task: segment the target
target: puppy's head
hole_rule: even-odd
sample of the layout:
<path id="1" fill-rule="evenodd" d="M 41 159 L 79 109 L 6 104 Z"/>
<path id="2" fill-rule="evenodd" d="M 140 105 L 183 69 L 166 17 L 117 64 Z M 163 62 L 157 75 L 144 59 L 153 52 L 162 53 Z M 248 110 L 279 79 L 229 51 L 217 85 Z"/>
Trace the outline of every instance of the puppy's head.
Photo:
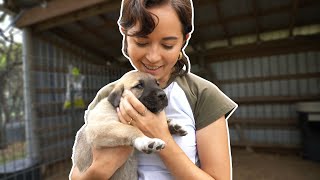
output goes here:
<path id="1" fill-rule="evenodd" d="M 121 78 L 113 90 L 108 97 L 108 101 L 115 107 L 119 107 L 120 99 L 124 90 L 130 90 L 142 103 L 149 110 L 154 113 L 157 113 L 161 111 L 168 105 L 168 101 L 167 97 L 165 93 L 159 86 L 156 79 L 151 75 L 146 73 L 135 71 L 130 71 L 121 77 Z"/>

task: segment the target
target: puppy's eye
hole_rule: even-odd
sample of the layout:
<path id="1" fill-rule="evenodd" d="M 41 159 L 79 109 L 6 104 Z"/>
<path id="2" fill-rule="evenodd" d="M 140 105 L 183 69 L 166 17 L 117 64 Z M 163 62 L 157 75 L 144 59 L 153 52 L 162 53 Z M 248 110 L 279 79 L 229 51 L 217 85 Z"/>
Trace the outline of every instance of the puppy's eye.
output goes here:
<path id="1" fill-rule="evenodd" d="M 159 87 L 160 85 L 159 81 L 155 80 L 156 83 Z"/>
<path id="2" fill-rule="evenodd" d="M 134 88 L 143 89 L 144 85 L 143 83 L 140 83 L 135 86 L 134 87 Z"/>

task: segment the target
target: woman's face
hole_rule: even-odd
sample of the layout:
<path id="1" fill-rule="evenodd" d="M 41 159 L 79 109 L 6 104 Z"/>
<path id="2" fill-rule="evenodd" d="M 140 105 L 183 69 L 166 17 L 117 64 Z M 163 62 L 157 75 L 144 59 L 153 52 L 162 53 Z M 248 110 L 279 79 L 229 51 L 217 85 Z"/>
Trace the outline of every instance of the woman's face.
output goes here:
<path id="1" fill-rule="evenodd" d="M 131 36 L 127 36 L 127 51 L 130 58 L 133 66 L 140 71 L 148 73 L 154 75 L 159 82 L 161 87 L 164 87 L 167 83 L 173 70 L 173 68 L 177 61 L 182 47 L 184 42 L 181 23 L 176 13 L 172 7 L 168 5 L 157 7 L 149 9 L 150 12 L 154 14 L 159 18 L 159 22 L 152 33 L 144 37 Z M 137 23 L 134 27 L 128 30 L 128 34 L 132 34 L 136 31 L 138 31 L 139 26 Z"/>

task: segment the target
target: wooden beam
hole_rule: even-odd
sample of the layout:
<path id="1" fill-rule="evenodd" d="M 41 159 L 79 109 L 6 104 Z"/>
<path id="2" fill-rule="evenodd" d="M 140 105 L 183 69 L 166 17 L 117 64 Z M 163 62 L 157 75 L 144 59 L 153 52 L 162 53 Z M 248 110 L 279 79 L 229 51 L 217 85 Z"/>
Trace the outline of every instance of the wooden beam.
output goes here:
<path id="1" fill-rule="evenodd" d="M 296 129 L 298 124 L 298 119 L 292 118 L 287 118 L 265 117 L 258 117 L 254 118 L 250 117 L 231 117 L 228 121 L 228 123 L 230 126 L 241 125 L 243 129 L 244 128 L 247 126 L 249 126 L 251 128 L 264 128 L 264 129 L 268 127 L 268 129 L 271 128 L 275 128 L 279 129 L 279 127 L 285 128 L 288 129 Z"/>
<path id="2" fill-rule="evenodd" d="M 100 14 L 99 16 L 98 14 L 98 18 L 100 18 L 104 23 L 103 25 L 95 27 L 93 28 L 104 28 L 102 27 L 112 28 L 117 27 L 117 22 L 113 19 L 107 19 L 104 15 Z"/>
<path id="3" fill-rule="evenodd" d="M 20 28 L 35 24 L 50 19 L 76 11 L 95 5 L 106 2 L 106 0 L 57 0 L 47 1 L 47 6 L 45 7 L 38 6 L 26 11 L 18 21 L 17 20 L 16 26 Z"/>
<path id="4" fill-rule="evenodd" d="M 192 42 L 194 46 L 196 46 L 198 45 L 197 42 L 205 43 L 217 41 L 220 41 L 227 40 L 223 37 L 201 37 L 201 35 L 197 34 L 193 34 L 191 42 Z M 288 30 L 288 25 L 286 24 L 284 24 L 278 27 L 266 28 L 260 30 L 260 34 L 262 33 L 266 33 L 281 30 Z M 229 35 L 232 37 L 239 37 L 249 35 L 253 35 L 251 34 L 255 32 L 253 32 L 250 30 L 247 31 L 239 33 L 235 33 Z M 307 26 L 313 24 L 318 24 L 318 21 L 314 21 L 314 23 L 308 23 L 302 22 L 298 24 L 296 24 L 296 27 L 300 27 Z"/>
<path id="5" fill-rule="evenodd" d="M 70 42 L 85 49 L 90 52 L 103 59 L 115 60 L 115 58 L 113 57 L 111 57 L 103 51 L 94 48 L 82 40 L 81 41 L 81 37 L 76 37 L 73 35 L 61 29 L 55 28 L 57 29 L 52 30 L 53 32 L 62 38 L 69 41 Z"/>
<path id="6" fill-rule="evenodd" d="M 301 73 L 295 74 L 277 75 L 273 75 L 265 77 L 256 77 L 246 78 L 236 79 L 222 80 L 218 81 L 218 84 L 221 85 L 229 84 L 248 83 L 253 83 L 267 81 L 272 81 L 277 80 L 275 81 L 282 80 L 293 80 L 302 79 L 315 78 L 319 78 L 320 80 L 320 72 L 315 72 L 317 73 Z"/>
<path id="7" fill-rule="evenodd" d="M 286 12 L 290 12 L 292 8 L 292 5 L 290 4 L 286 5 L 282 5 L 277 7 L 273 7 L 268 9 L 261 10 L 257 12 L 257 16 L 261 17 L 263 16 L 267 16 L 272 14 L 276 14 Z M 234 15 L 235 16 L 226 17 L 222 19 L 222 21 L 228 24 L 229 23 L 240 21 L 244 21 L 253 17 L 252 14 L 254 14 L 254 12 L 246 12 L 246 13 Z M 196 27 L 211 26 L 215 26 L 220 24 L 221 23 L 217 20 L 211 20 L 213 21 L 208 21 L 195 24 Z M 299 8 L 303 8 L 312 6 L 318 3 L 319 2 L 314 0 L 312 1 L 303 1 L 300 3 L 299 4 Z"/>
<path id="8" fill-rule="evenodd" d="M 33 28 L 35 32 L 45 31 L 46 30 L 54 27 L 59 26 L 77 21 L 79 21 L 83 19 L 101 14 L 115 11 L 119 11 L 120 7 L 120 3 L 118 2 L 112 2 L 112 4 L 108 3 L 99 4 L 82 10 L 77 11 L 57 17 L 50 19 L 35 25 Z"/>
<path id="9" fill-rule="evenodd" d="M 109 45 L 112 44 L 109 39 L 106 38 L 98 32 L 96 28 L 92 28 L 86 25 L 80 21 L 77 21 L 76 24 L 82 29 L 83 29 L 84 32 L 87 33 L 89 32 L 91 34 L 100 42 L 102 47 L 107 47 L 105 48 L 113 49 L 113 47 Z"/>
<path id="10" fill-rule="evenodd" d="M 78 31 L 77 31 L 73 33 L 77 36 L 80 36 L 85 33 L 91 32 L 93 34 L 97 34 L 93 36 L 99 35 L 103 39 L 98 39 L 101 40 L 105 40 L 100 44 L 102 48 L 103 47 L 114 49 L 115 49 L 115 47 L 114 45 L 122 41 L 121 40 L 121 39 L 115 41 L 117 42 L 111 42 L 111 40 L 109 39 L 103 38 L 99 32 L 97 31 L 98 29 L 109 28 L 113 30 L 118 30 L 117 24 L 116 20 L 107 19 L 103 14 L 101 14 L 96 17 L 99 19 L 103 22 L 99 25 L 95 26 L 83 26 L 83 22 L 82 25 L 80 25 L 78 24 L 82 21 L 78 21 L 77 24 L 83 27 Z M 121 34 L 119 33 L 121 32 L 117 31 L 115 36 L 123 37 L 119 35 Z M 110 44 L 114 46 L 110 47 Z M 121 50 L 121 47 L 120 48 Z"/>
<path id="11" fill-rule="evenodd" d="M 242 105 L 245 104 L 270 104 L 289 103 L 294 103 L 304 101 L 319 101 L 320 99 L 320 94 L 316 94 L 318 95 L 300 96 L 258 96 L 250 97 L 230 98 L 232 99 L 237 103 Z"/>
<path id="12" fill-rule="evenodd" d="M 102 59 L 98 59 L 90 57 L 87 55 L 82 53 L 77 50 L 74 49 L 67 46 L 63 43 L 59 41 L 52 39 L 54 38 L 49 38 L 48 36 L 40 35 L 39 34 L 39 38 L 56 46 L 59 48 L 64 49 L 62 50 L 67 51 L 75 55 L 82 57 L 84 57 L 85 60 L 90 60 L 92 64 L 93 63 L 98 64 L 103 64 L 103 63 Z"/>
<path id="13" fill-rule="evenodd" d="M 230 46 L 232 46 L 231 38 L 230 38 L 228 29 L 225 21 L 223 21 L 224 18 L 223 17 L 219 3 L 215 3 L 214 6 L 216 11 L 217 19 L 218 23 L 222 26 L 224 33 L 224 38 L 227 39 L 229 47 Z"/>
<path id="14" fill-rule="evenodd" d="M 257 4 L 257 0 L 252 0 L 253 15 L 255 20 L 255 27 L 257 42 L 258 42 L 262 41 L 260 39 L 260 32 L 261 26 L 259 22 L 259 18 L 258 16 L 259 10 Z"/>
<path id="15" fill-rule="evenodd" d="M 257 12 L 257 16 L 259 17 L 268 16 L 274 14 L 286 12 L 290 12 L 292 8 L 292 7 L 291 3 L 287 5 L 283 5 L 263 10 L 262 9 Z M 222 21 L 227 24 L 234 22 L 244 21 L 253 18 L 252 14 L 254 14 L 254 12 L 248 12 L 246 13 L 240 14 L 233 16 L 227 17 L 221 20 Z M 199 34 L 194 34 L 193 36 L 193 40 L 195 43 L 200 42 L 206 42 L 223 40 L 226 38 L 222 37 L 203 37 Z M 195 27 L 202 28 L 206 27 L 207 26 L 216 26 L 221 24 L 218 20 L 214 20 L 212 21 L 208 21 L 196 24 Z M 299 7 L 297 8 L 304 8 L 309 7 L 315 5 L 317 5 L 318 1 L 303 1 L 299 3 Z M 260 27 L 260 33 L 276 30 L 283 29 L 288 29 L 288 25 L 281 26 L 281 27 L 262 29 L 261 24 Z M 231 37 L 252 34 L 253 32 L 249 30 L 248 32 L 238 33 L 229 33 L 230 38 Z M 305 23 L 302 23 L 297 25 L 301 26 L 304 25 L 310 25 Z M 317 24 L 319 22 L 317 21 L 313 23 Z"/>
<path id="16" fill-rule="evenodd" d="M 290 18 L 289 31 L 289 37 L 293 37 L 293 30 L 295 25 L 295 21 L 298 8 L 299 0 L 292 0 L 292 9 Z"/>
<path id="17" fill-rule="evenodd" d="M 269 55 L 286 54 L 288 53 L 314 50 L 319 51 L 320 49 L 320 35 L 314 35 L 312 36 L 306 36 L 298 37 L 298 36 L 293 39 L 284 39 L 268 41 L 262 42 L 259 44 L 254 43 L 250 44 L 235 46 L 231 48 L 227 47 L 217 48 L 211 50 L 207 50 L 205 54 L 206 60 L 207 63 L 212 62 L 223 61 L 227 60 L 244 58 L 262 56 Z M 190 54 L 191 58 L 194 55 Z M 195 61 L 192 63 L 196 63 Z"/>
<path id="18" fill-rule="evenodd" d="M 298 151 L 298 150 L 300 147 L 299 145 L 289 144 L 272 143 L 268 142 L 250 142 L 250 146 L 254 151 L 258 150 L 255 148 L 258 148 L 262 150 L 263 151 L 271 151 L 268 149 L 270 149 L 275 152 L 279 153 L 279 149 L 285 151 L 291 150 Z M 238 141 L 236 142 L 232 140 L 231 145 L 233 148 L 238 147 L 248 146 L 246 145 L 248 144 Z M 275 150 L 272 150 L 273 149 Z"/>

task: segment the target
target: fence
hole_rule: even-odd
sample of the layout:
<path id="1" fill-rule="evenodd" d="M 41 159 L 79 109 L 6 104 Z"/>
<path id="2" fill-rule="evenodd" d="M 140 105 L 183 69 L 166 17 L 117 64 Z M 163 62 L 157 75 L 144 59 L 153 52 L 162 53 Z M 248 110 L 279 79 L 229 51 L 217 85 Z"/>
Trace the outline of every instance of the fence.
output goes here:
<path id="1" fill-rule="evenodd" d="M 72 149 L 76 132 L 84 124 L 83 115 L 85 109 L 72 106 L 68 109 L 64 109 L 64 104 L 66 100 L 67 82 L 70 75 L 68 68 L 69 65 L 76 67 L 84 78 L 82 85 L 84 87 L 81 95 L 86 107 L 94 97 L 97 91 L 106 84 L 115 80 L 122 76 L 128 69 L 124 68 L 93 64 L 91 59 L 95 57 L 60 39 L 53 37 L 50 42 L 39 38 L 33 38 L 32 52 L 23 56 L 30 56 L 25 58 L 32 59 L 30 70 L 30 93 L 33 98 L 30 104 L 25 104 L 27 111 L 31 111 L 32 118 L 26 117 L 24 121 L 7 124 L 5 130 L 7 139 L 4 149 L 0 149 L 0 179 L 6 180 L 21 179 L 31 180 L 38 179 L 45 179 L 59 177 L 59 174 L 67 174 L 71 167 L 65 167 L 70 165 Z M 62 48 L 56 44 L 64 44 Z"/>

